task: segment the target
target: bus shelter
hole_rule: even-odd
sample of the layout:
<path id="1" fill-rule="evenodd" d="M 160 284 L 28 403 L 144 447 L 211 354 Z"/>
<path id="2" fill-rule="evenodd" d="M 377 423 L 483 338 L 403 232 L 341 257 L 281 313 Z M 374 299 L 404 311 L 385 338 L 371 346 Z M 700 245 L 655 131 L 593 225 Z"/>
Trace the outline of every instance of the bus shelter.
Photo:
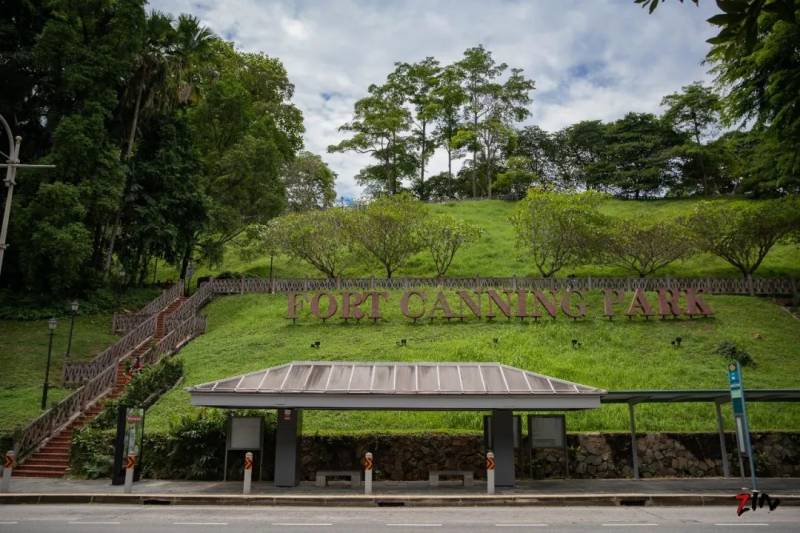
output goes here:
<path id="1" fill-rule="evenodd" d="M 363 362 L 302 361 L 290 363 L 187 388 L 193 405 L 234 409 L 277 409 L 275 472 L 275 485 L 281 487 L 298 485 L 300 474 L 299 439 L 302 433 L 302 411 L 311 409 L 358 410 L 394 410 L 491 411 L 491 439 L 496 462 L 495 481 L 498 487 L 513 487 L 515 480 L 514 451 L 514 411 L 566 411 L 598 408 L 607 391 L 496 363 L 400 362 Z"/>

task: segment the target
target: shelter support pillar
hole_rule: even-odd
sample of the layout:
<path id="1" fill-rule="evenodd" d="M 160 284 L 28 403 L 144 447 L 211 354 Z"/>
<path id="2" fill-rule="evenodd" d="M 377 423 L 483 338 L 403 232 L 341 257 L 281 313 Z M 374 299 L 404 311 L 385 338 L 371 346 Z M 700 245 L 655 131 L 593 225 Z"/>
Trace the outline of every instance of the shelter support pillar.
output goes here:
<path id="1" fill-rule="evenodd" d="M 515 481 L 514 425 L 514 418 L 512 410 L 494 410 L 492 413 L 492 422 L 491 426 L 493 451 L 495 458 L 496 467 L 495 474 L 495 485 L 498 487 L 514 487 Z"/>
<path id="2" fill-rule="evenodd" d="M 630 432 L 631 438 L 632 465 L 634 479 L 640 480 L 638 450 L 637 445 L 635 423 L 635 403 L 629 403 Z"/>
<path id="3" fill-rule="evenodd" d="M 302 410 L 280 408 L 277 413 L 275 470 L 274 483 L 276 487 L 293 487 L 299 483 L 301 474 L 299 448 L 299 444 L 302 433 Z"/>
<path id="4" fill-rule="evenodd" d="M 720 441 L 721 461 L 722 463 L 723 475 L 726 479 L 730 477 L 730 464 L 729 464 L 726 446 L 724 428 L 720 402 L 715 402 L 715 406 L 719 437 Z"/>

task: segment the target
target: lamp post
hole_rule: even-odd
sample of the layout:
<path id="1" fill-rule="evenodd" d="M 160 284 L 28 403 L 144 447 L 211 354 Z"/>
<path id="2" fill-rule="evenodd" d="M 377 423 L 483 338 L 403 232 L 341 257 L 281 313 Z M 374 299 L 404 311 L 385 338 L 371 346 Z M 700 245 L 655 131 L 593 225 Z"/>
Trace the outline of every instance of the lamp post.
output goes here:
<path id="1" fill-rule="evenodd" d="M 69 358 L 71 351 L 71 346 L 73 334 L 75 317 L 79 308 L 79 303 L 76 299 L 70 303 L 71 312 L 70 331 L 69 329 L 68 343 L 67 350 L 65 354 L 65 358 Z"/>
<path id="2" fill-rule="evenodd" d="M 2 271 L 4 253 L 7 246 L 6 240 L 12 202 L 13 192 L 17 168 L 55 168 L 55 165 L 34 165 L 20 164 L 19 156 L 20 146 L 22 138 L 19 136 L 14 137 L 10 127 L 8 123 L 2 115 L 0 115 L 0 125 L 2 125 L 2 130 L 8 139 L 8 154 L 0 153 L 6 156 L 6 163 L 0 164 L 0 168 L 6 167 L 6 177 L 4 182 L 8 190 L 3 214 L 2 223 L 0 226 L 0 274 Z"/>
<path id="3" fill-rule="evenodd" d="M 186 286 L 186 294 L 187 296 L 191 295 L 191 279 L 194 273 L 193 262 L 189 261 L 187 266 L 186 273 L 186 279 L 187 277 Z"/>
<path id="4" fill-rule="evenodd" d="M 43 411 L 46 407 L 48 390 L 49 386 L 49 374 L 51 361 L 53 338 L 57 324 L 57 320 L 55 318 L 51 318 L 48 322 L 49 338 L 48 355 L 46 369 L 46 373 L 43 388 L 43 393 L 41 407 Z"/>

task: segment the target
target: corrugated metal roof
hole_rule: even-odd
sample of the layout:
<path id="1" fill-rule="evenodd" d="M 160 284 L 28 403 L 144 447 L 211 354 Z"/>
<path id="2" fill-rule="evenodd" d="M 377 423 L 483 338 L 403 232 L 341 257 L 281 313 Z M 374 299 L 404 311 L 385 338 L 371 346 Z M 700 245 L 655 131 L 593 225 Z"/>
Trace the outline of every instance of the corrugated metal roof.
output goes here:
<path id="1" fill-rule="evenodd" d="M 322 394 L 329 393 L 342 394 L 453 395 L 603 395 L 606 391 L 497 363 L 403 362 L 365 362 L 300 361 L 289 363 L 255 372 L 190 387 L 188 392 L 207 393 Z"/>

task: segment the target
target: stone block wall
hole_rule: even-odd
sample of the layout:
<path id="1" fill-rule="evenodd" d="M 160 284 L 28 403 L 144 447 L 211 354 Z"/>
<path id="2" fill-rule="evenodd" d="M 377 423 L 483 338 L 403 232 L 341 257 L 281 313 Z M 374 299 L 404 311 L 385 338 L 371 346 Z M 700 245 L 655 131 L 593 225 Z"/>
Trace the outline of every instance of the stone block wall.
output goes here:
<path id="1" fill-rule="evenodd" d="M 375 479 L 392 480 L 427 480 L 429 470 L 459 469 L 473 471 L 478 478 L 485 477 L 485 451 L 481 436 L 431 434 L 427 435 L 397 436 L 392 435 L 324 437 L 318 436 L 303 436 L 301 456 L 304 479 L 313 480 L 316 470 L 337 469 L 358 469 L 365 452 L 370 451 L 375 455 Z M 649 433 L 636 435 L 641 477 L 698 477 L 723 475 L 718 435 L 714 433 Z M 583 433 L 568 435 L 569 475 L 573 478 L 623 478 L 632 476 L 630 435 L 626 434 Z M 800 477 L 800 433 L 753 433 L 758 475 L 779 477 L 786 476 Z M 536 450 L 531 459 L 525 449 L 519 449 L 516 457 L 518 478 L 559 478 L 564 476 L 564 456 L 562 450 Z M 726 440 L 732 475 L 738 475 L 738 463 L 733 435 L 728 434 Z"/>

